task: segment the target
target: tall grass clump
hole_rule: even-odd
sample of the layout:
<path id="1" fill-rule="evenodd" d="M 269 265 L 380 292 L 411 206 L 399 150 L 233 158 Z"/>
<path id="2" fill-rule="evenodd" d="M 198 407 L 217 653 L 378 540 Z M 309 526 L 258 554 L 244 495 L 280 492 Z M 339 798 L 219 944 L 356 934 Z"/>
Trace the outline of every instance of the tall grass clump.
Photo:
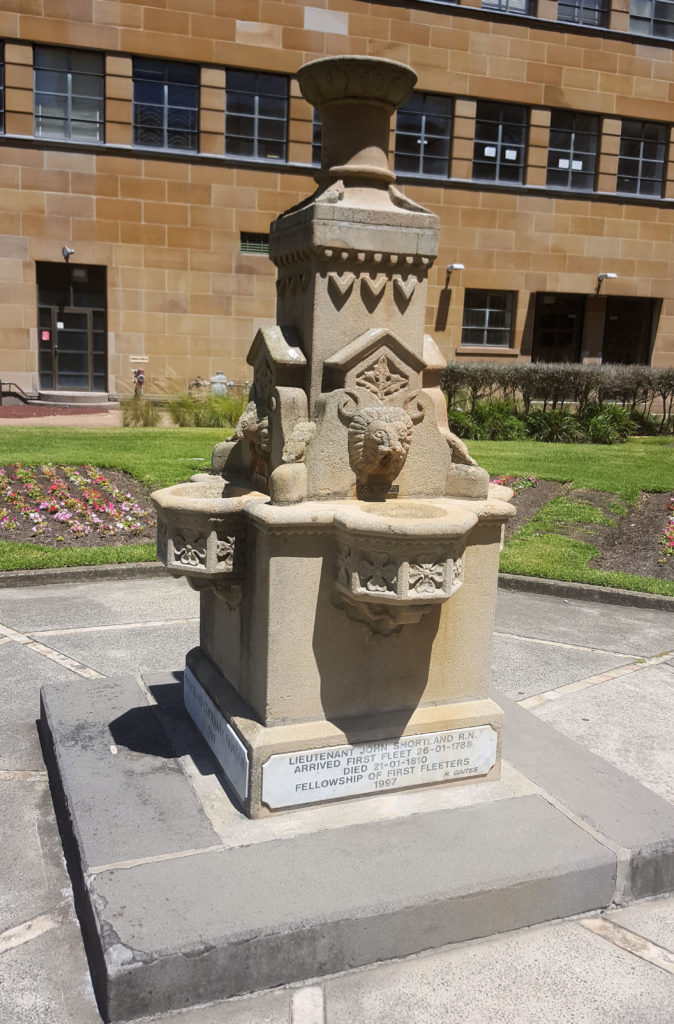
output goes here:
<path id="1" fill-rule="evenodd" d="M 247 396 L 243 395 L 235 396 L 230 395 L 222 396 L 211 394 L 204 398 L 197 398 L 191 392 L 171 399 L 167 404 L 167 410 L 172 421 L 178 427 L 207 427 L 214 428 L 235 426 L 246 406 L 248 401 Z"/>
<path id="2" fill-rule="evenodd" d="M 122 423 L 124 427 L 155 427 L 159 424 L 160 418 L 160 409 L 156 404 L 146 399 L 133 397 L 135 398 L 121 399 L 120 404 L 122 416 Z"/>

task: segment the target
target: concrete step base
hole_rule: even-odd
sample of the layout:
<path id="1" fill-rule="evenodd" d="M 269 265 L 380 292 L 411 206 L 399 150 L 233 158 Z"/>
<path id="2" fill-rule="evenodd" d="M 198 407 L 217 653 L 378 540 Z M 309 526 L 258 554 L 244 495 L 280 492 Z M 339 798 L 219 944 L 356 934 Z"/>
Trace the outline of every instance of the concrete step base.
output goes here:
<path id="1" fill-rule="evenodd" d="M 251 822 L 232 805 L 218 781 L 216 764 L 183 709 L 181 673 L 155 673 L 140 680 L 131 676 L 44 687 L 42 694 L 41 733 L 100 1009 L 106 1020 L 122 1021 L 302 980 L 605 907 L 614 902 L 674 887 L 674 811 L 669 804 L 496 693 L 506 713 L 503 779 L 494 782 L 436 786 L 318 805 Z"/>
<path id="2" fill-rule="evenodd" d="M 40 404 L 59 405 L 83 405 L 108 406 L 108 392 L 93 392 L 50 390 L 40 390 L 38 394 L 38 401 Z"/>

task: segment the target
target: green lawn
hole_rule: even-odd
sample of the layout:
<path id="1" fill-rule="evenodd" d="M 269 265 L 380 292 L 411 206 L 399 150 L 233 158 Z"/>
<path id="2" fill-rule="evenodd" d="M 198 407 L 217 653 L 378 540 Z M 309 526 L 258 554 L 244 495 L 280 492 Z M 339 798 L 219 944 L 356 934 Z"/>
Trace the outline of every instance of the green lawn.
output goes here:
<path id="1" fill-rule="evenodd" d="M 70 428 L 1 426 L 0 431 L 0 465 L 18 461 L 33 465 L 46 462 L 77 465 L 87 463 L 126 471 L 150 487 L 167 486 L 189 478 L 196 471 L 209 468 L 211 448 L 231 432 L 223 429 L 151 428 L 100 430 Z M 620 446 L 544 444 L 535 442 L 469 442 L 470 452 L 492 474 L 534 475 L 542 479 L 572 482 L 574 488 L 588 488 L 616 493 L 625 501 L 635 502 L 641 491 L 674 492 L 674 443 L 671 438 L 635 438 Z M 556 533 L 555 523 L 592 513 L 572 508 L 575 503 L 558 498 L 511 538 L 502 555 L 501 569 L 505 572 L 590 583 L 674 595 L 674 585 L 650 578 L 590 569 L 587 564 L 598 552 L 593 546 Z M 99 548 L 58 548 L 4 541 L 0 543 L 0 569 L 34 568 L 151 560 L 154 556 L 153 546 L 147 543 Z"/>
<path id="2" fill-rule="evenodd" d="M 473 441 L 468 442 L 470 453 L 491 475 L 504 474 L 533 475 L 542 479 L 571 482 L 575 488 L 587 488 L 617 493 L 633 504 L 641 491 L 666 492 L 674 489 L 674 440 L 670 437 L 630 438 L 627 443 L 610 446 L 582 444 L 555 444 L 530 441 L 503 442 Z"/>
<path id="3" fill-rule="evenodd" d="M 168 486 L 187 479 L 195 472 L 210 468 L 210 458 L 213 447 L 233 432 L 229 429 L 185 428 L 140 428 L 90 429 L 43 427 L 0 427 L 0 465 L 17 462 L 35 465 L 49 462 L 62 465 L 92 464 L 105 469 L 113 468 L 126 471 L 150 487 Z"/>

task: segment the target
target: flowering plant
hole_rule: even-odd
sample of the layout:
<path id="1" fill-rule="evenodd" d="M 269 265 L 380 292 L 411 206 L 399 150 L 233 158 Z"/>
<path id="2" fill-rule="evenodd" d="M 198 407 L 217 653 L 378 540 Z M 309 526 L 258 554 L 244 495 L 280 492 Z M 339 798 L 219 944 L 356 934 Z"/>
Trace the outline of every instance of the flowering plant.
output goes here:
<path id="1" fill-rule="evenodd" d="M 47 464 L 36 467 L 16 463 L 0 468 L 0 531 L 17 531 L 24 535 L 29 527 L 27 540 L 42 537 L 64 543 L 63 533 L 69 532 L 78 539 L 90 537 L 89 543 L 100 543 L 109 537 L 136 537 L 154 530 L 155 516 L 147 501 L 143 504 L 128 491 L 121 489 L 98 468 L 88 465 L 80 467 Z"/>
<path id="2" fill-rule="evenodd" d="M 664 562 L 670 557 L 674 557 L 674 495 L 668 502 L 667 506 L 668 520 L 665 526 L 660 540 L 660 544 L 663 550 L 663 558 L 660 560 Z"/>
<path id="3" fill-rule="evenodd" d="M 490 477 L 490 481 L 495 484 L 506 486 L 512 489 L 515 495 L 519 494 L 522 491 L 536 486 L 539 480 L 534 476 L 500 475 L 501 476 Z"/>

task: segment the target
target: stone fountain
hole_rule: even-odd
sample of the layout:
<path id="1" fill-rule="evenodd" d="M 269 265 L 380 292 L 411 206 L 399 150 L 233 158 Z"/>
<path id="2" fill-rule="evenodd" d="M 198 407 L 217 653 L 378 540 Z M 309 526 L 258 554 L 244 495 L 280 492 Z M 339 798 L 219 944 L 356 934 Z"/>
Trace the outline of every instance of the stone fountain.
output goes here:
<path id="1" fill-rule="evenodd" d="M 297 73 L 303 95 L 323 116 L 323 161 L 315 194 L 279 217 L 270 228 L 270 256 L 277 269 L 277 325 L 259 329 L 247 358 L 254 371 L 250 400 L 232 439 L 214 448 L 211 472 L 153 494 L 158 516 L 158 554 L 172 575 L 185 577 L 200 594 L 200 645 L 186 657 L 185 706 L 220 762 L 233 796 L 249 817 L 259 817 L 303 804 L 422 785 L 499 777 L 502 711 L 488 696 L 494 603 L 503 523 L 513 512 L 506 489 L 494 487 L 449 428 L 440 379 L 446 361 L 424 327 L 428 275 L 438 252 L 438 218 L 399 192 L 387 162 L 391 115 L 409 96 L 417 78 L 409 66 L 360 56 L 314 60 Z"/>

